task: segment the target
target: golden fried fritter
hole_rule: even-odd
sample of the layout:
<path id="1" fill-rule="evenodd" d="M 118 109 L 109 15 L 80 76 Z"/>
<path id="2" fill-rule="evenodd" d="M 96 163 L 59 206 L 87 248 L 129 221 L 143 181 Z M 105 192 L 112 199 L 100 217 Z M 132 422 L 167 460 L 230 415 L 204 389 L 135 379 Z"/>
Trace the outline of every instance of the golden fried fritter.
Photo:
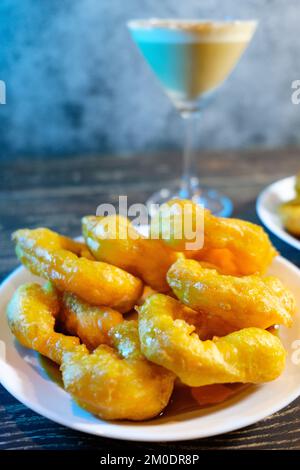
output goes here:
<path id="1" fill-rule="evenodd" d="M 142 353 L 151 361 L 168 369 L 176 374 L 184 384 L 195 387 L 217 383 L 237 382 L 244 383 L 260 383 L 273 380 L 281 374 L 285 365 L 285 351 L 279 339 L 267 331 L 257 328 L 246 328 L 223 337 L 202 342 L 194 332 L 194 328 L 183 320 L 176 318 L 176 300 L 162 294 L 156 294 L 147 298 L 143 306 L 139 308 L 139 331 Z"/>
<path id="2" fill-rule="evenodd" d="M 176 254 L 161 241 L 146 238 L 137 232 L 127 217 L 117 216 L 98 217 L 94 216 L 87 216 L 82 219 L 82 228 L 84 237 L 87 245 L 97 260 L 106 262 L 119 267 L 130 273 L 139 277 L 147 284 L 157 291 L 164 292 L 168 291 L 169 287 L 166 281 L 166 273 L 171 264 L 177 259 Z"/>
<path id="3" fill-rule="evenodd" d="M 220 274 L 215 269 L 207 269 L 195 260 L 179 260 L 170 267 L 167 277 L 169 284 L 176 296 L 185 304 L 191 308 L 210 316 L 219 317 L 235 329 L 253 327 L 267 328 L 275 324 L 291 325 L 293 316 L 296 310 L 296 304 L 293 294 L 283 286 L 280 280 L 272 276 L 262 277 L 254 275 L 250 276 L 238 277 Z"/>
<path id="4" fill-rule="evenodd" d="M 38 284 L 33 283 L 29 283 L 20 286 L 15 292 L 7 307 L 7 318 L 9 327 L 11 331 L 23 346 L 33 349 L 57 363 L 61 363 L 63 352 L 73 350 L 79 343 L 79 339 L 75 337 L 63 335 L 54 331 L 55 319 L 57 316 L 60 308 L 58 296 L 49 283 L 42 287 Z"/>
<path id="5" fill-rule="evenodd" d="M 300 195 L 299 198 L 290 201 L 282 204 L 279 207 L 279 214 L 281 218 L 283 224 L 287 231 L 296 237 L 300 237 Z"/>
<path id="6" fill-rule="evenodd" d="M 82 300 L 74 294 L 65 292 L 61 296 L 61 309 L 58 316 L 60 323 L 64 330 L 70 334 L 78 336 L 85 345 L 90 349 L 94 349 L 101 344 L 110 344 L 110 340 L 108 334 L 110 329 L 123 321 L 122 315 L 117 311 L 105 306 L 92 306 Z"/>
<path id="7" fill-rule="evenodd" d="M 203 340 L 212 338 L 215 336 L 223 336 L 230 333 L 236 329 L 221 318 L 210 315 L 194 310 L 175 299 L 166 295 L 160 298 L 164 299 L 168 308 L 173 310 L 174 317 L 185 321 L 194 327 L 196 334 Z M 139 301 L 135 308 L 138 313 L 139 311 L 139 306 L 143 305 L 146 300 L 156 294 L 156 292 L 149 292 L 149 294 Z"/>
<path id="8" fill-rule="evenodd" d="M 32 273 L 52 281 L 58 289 L 72 292 L 93 305 L 106 305 L 116 309 L 123 313 L 132 309 L 142 292 L 142 282 L 137 278 L 117 267 L 82 257 L 78 257 L 78 243 L 45 228 L 40 228 L 33 230 L 24 229 L 16 231 L 13 235 L 13 239 L 16 244 L 16 254 L 19 259 Z"/>
<path id="9" fill-rule="evenodd" d="M 199 260 L 203 266 L 208 265 L 206 266 L 217 270 L 221 273 L 231 275 L 238 276 L 241 274 L 236 262 L 234 254 L 228 249 L 224 248 L 225 249 L 204 249 L 199 252 L 195 254 L 189 253 L 189 258 Z"/>
<path id="10" fill-rule="evenodd" d="M 104 419 L 111 420 L 129 419 L 134 420 L 142 420 L 151 418 L 159 414 L 167 405 L 173 389 L 175 375 L 163 368 L 147 361 L 141 353 L 136 321 L 125 321 L 112 329 L 111 336 L 115 349 L 105 345 L 101 345 L 90 354 L 84 345 L 79 346 L 76 351 L 64 354 L 61 369 L 65 388 L 82 407 Z"/>
<path id="11" fill-rule="evenodd" d="M 157 291 L 156 291 L 149 286 L 145 285 L 144 284 L 144 288 L 141 297 L 138 299 L 137 304 L 137 305 L 141 305 L 145 300 L 147 297 L 155 293 L 157 293 Z M 169 289 L 170 291 L 170 288 Z"/>
<path id="12" fill-rule="evenodd" d="M 239 275 L 246 275 L 265 272 L 275 256 L 276 252 L 267 235 L 261 227 L 252 223 L 237 219 L 221 218 L 213 216 L 208 210 L 202 208 L 191 201 L 174 199 L 162 205 L 160 209 L 151 220 L 151 233 L 156 237 L 162 239 L 171 248 L 178 251 L 183 251 L 189 258 L 193 258 L 214 263 L 228 274 Z M 195 240 L 185 238 L 185 231 L 182 226 L 184 220 L 189 220 L 195 228 L 203 231 L 204 242 L 203 246 L 191 251 L 187 249 L 187 243 L 191 243 Z M 196 224 L 196 220 L 204 221 L 201 225 Z M 183 220 L 182 214 L 186 210 L 186 216 Z"/>

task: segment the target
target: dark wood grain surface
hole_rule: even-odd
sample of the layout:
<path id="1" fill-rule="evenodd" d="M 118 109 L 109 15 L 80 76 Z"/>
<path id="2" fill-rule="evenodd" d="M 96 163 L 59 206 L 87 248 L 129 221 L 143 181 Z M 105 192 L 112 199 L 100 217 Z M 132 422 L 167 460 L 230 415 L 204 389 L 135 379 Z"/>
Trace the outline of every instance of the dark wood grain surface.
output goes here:
<path id="1" fill-rule="evenodd" d="M 117 203 L 119 193 L 128 195 L 129 203 L 144 202 L 149 195 L 168 181 L 178 177 L 180 173 L 180 156 L 175 154 L 137 156 L 125 158 L 107 157 L 81 157 L 54 160 L 36 159 L 19 159 L 13 162 L 0 163 L 0 227 L 1 231 L 0 248 L 0 274 L 2 279 L 18 265 L 10 239 L 11 231 L 21 227 L 46 226 L 72 236 L 78 235 L 80 230 L 80 218 L 86 214 L 94 214 L 98 205 L 104 202 Z M 291 149 L 285 150 L 214 153 L 199 154 L 197 161 L 198 170 L 204 185 L 212 185 L 225 192 L 234 200 L 235 216 L 258 222 L 255 210 L 255 200 L 261 189 L 271 182 L 300 170 L 300 151 Z M 36 414 L 18 402 L 1 387 L 0 392 L 0 449 L 95 449 L 100 452 L 118 452 L 127 455 L 132 443 L 91 436 L 76 432 L 54 423 Z M 300 398 L 285 409 L 250 427 L 224 435 L 206 439 L 176 443 L 147 444 L 137 443 L 135 447 L 146 452 L 153 450 L 173 452 L 188 452 L 209 449 L 300 449 Z M 275 238 L 271 237 L 280 253 L 300 267 L 300 252 L 288 247 Z"/>

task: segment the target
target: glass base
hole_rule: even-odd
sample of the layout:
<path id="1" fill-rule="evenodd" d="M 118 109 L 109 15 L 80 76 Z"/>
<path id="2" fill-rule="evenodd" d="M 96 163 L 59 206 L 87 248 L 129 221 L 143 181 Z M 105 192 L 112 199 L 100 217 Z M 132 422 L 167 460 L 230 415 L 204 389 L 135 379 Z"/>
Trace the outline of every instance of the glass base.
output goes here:
<path id="1" fill-rule="evenodd" d="M 228 217 L 232 214 L 233 208 L 232 201 L 226 196 L 217 190 L 212 188 L 203 188 L 196 185 L 192 186 L 188 192 L 175 186 L 168 188 L 163 188 L 152 195 L 146 202 L 150 215 L 153 216 L 158 208 L 153 205 L 160 205 L 173 198 L 190 199 L 194 202 L 203 206 L 211 211 L 215 215 L 221 217 Z"/>

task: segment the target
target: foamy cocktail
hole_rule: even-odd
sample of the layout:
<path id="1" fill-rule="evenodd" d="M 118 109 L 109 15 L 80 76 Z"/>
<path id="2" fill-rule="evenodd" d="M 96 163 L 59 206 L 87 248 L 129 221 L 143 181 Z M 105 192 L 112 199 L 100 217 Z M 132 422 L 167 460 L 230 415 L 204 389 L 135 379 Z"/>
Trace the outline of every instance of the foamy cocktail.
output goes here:
<path id="1" fill-rule="evenodd" d="M 132 20 L 128 24 L 132 36 L 142 54 L 161 83 L 174 104 L 184 118 L 196 116 L 204 105 L 210 95 L 228 76 L 236 64 L 251 39 L 256 28 L 256 21 L 209 21 L 164 19 L 150 19 L 148 20 Z M 210 198 L 215 198 L 216 205 L 208 200 L 209 195 L 201 188 L 191 188 L 191 174 L 189 160 L 189 146 L 187 142 L 185 156 L 185 172 L 179 192 L 173 194 L 163 191 L 167 198 L 173 195 L 198 199 L 214 212 L 220 215 L 228 215 L 230 203 L 226 206 L 226 198 L 220 201 L 220 195 L 211 193 Z M 163 202 L 164 197 L 158 194 L 153 198 L 153 202 Z"/>

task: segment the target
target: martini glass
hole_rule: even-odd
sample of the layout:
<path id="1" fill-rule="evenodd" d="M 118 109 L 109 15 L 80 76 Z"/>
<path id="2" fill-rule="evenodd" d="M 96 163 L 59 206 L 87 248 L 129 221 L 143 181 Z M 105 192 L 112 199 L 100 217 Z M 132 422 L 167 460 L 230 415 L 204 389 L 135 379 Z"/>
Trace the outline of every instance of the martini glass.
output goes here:
<path id="1" fill-rule="evenodd" d="M 213 21 L 148 19 L 150 20 L 133 20 L 128 22 L 128 27 L 137 46 L 185 122 L 185 139 L 183 161 L 183 173 L 179 185 L 174 184 L 169 187 L 164 188 L 153 194 L 147 202 L 150 212 L 156 211 L 154 208 L 172 198 L 186 198 L 203 205 L 216 215 L 223 216 L 229 216 L 232 211 L 232 204 L 229 198 L 212 188 L 203 188 L 194 172 L 193 138 L 196 124 L 203 108 L 208 104 L 212 95 L 217 88 L 228 76 L 238 61 L 252 37 L 256 28 L 256 21 Z"/>

